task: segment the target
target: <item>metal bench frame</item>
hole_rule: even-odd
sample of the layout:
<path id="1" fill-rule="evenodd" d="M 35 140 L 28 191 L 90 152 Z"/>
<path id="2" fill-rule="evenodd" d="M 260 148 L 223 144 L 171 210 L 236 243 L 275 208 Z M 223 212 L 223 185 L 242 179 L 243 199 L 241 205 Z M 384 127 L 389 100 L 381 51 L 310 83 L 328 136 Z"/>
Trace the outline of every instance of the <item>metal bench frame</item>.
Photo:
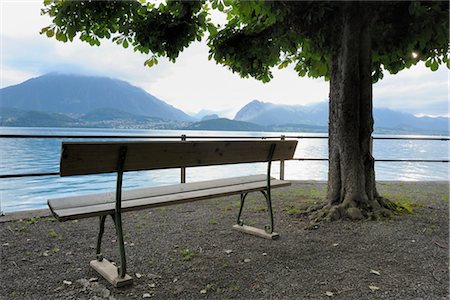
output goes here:
<path id="1" fill-rule="evenodd" d="M 91 261 L 91 266 L 107 279 L 111 283 L 115 286 L 123 286 L 132 283 L 132 278 L 126 274 L 127 268 L 124 238 L 122 223 L 122 185 L 124 172 L 130 171 L 125 169 L 127 158 L 128 149 L 127 145 L 121 145 L 118 149 L 117 162 L 116 166 L 110 166 L 109 168 L 117 173 L 114 211 L 108 209 L 106 214 L 99 212 L 99 231 L 97 239 L 96 254 L 96 260 Z M 274 221 L 271 194 L 271 168 L 277 144 L 276 142 L 271 142 L 267 158 L 259 156 L 260 160 L 267 162 L 267 166 L 266 183 L 265 187 L 259 187 L 254 191 L 260 191 L 265 198 L 269 216 L 269 224 L 264 226 L 264 230 L 244 225 L 242 215 L 246 197 L 253 189 L 237 189 L 231 192 L 237 195 L 240 191 L 240 206 L 237 218 L 237 224 L 232 227 L 243 232 L 253 234 L 262 237 L 272 239 L 276 239 L 279 235 L 274 232 Z M 111 216 L 115 226 L 120 257 L 120 264 L 117 268 L 104 258 L 101 250 L 102 240 L 105 228 L 105 222 L 108 215 Z M 209 199 L 222 195 L 218 193 L 212 193 L 207 195 Z M 275 187 L 289 185 L 289 183 L 282 181 Z M 67 154 L 63 144 L 62 158 L 66 158 Z M 64 176 L 76 174 L 72 171 L 68 171 Z M 162 201 L 160 203 L 169 205 L 174 203 Z M 229 162 L 234 160 L 226 157 L 224 161 Z M 208 162 L 198 162 L 202 165 L 209 165 Z M 74 172 L 81 172 L 78 169 Z M 90 171 L 90 173 L 95 173 L 95 171 Z M 204 190 L 212 189 L 210 187 Z M 90 217 L 88 216 L 79 216 L 82 217 Z M 236 185 L 232 183 L 230 186 Z M 56 215 L 52 208 L 52 212 Z"/>
<path id="2" fill-rule="evenodd" d="M 119 152 L 119 156 L 117 172 L 115 209 L 114 214 L 110 215 L 115 225 L 116 233 L 118 240 L 120 257 L 121 263 L 118 267 L 118 276 L 123 279 L 126 275 L 126 259 L 124 239 L 122 223 L 122 213 L 121 209 L 122 201 L 122 190 L 123 176 L 124 172 L 123 169 L 126 158 L 127 150 L 127 146 L 121 146 Z M 270 177 L 271 171 L 272 159 L 276 146 L 276 145 L 272 143 L 269 153 L 267 169 L 267 186 L 265 192 L 264 190 L 260 191 L 265 198 L 267 207 L 269 214 L 269 224 L 264 227 L 266 233 L 271 235 L 274 231 L 274 222 L 271 195 L 271 175 Z M 103 261 L 103 255 L 101 252 L 101 246 L 107 215 L 99 216 L 99 222 L 100 226 L 97 242 L 96 251 L 97 261 Z M 240 207 L 237 219 L 237 223 L 239 226 L 243 226 L 245 222 L 241 218 L 245 201 L 248 194 L 248 192 L 240 194 Z"/>

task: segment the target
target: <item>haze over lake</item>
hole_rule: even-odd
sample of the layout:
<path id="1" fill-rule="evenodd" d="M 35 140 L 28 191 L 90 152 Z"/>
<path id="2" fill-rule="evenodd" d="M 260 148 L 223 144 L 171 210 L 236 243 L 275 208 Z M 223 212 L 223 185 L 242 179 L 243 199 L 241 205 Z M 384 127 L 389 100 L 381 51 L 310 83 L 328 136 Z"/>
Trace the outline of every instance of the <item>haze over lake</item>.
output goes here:
<path id="1" fill-rule="evenodd" d="M 99 192 L 112 191 L 115 187 L 115 174 L 79 176 L 61 178 L 57 176 L 1 179 L 0 190 L 1 210 L 5 212 L 30 209 L 45 208 L 47 199 L 71 195 L 79 195 Z M 61 139 L 20 139 L 2 138 L 0 147 L 1 159 L 0 174 L 12 174 L 58 172 L 59 164 Z M 180 135 L 208 137 L 216 136 L 231 137 L 241 136 L 250 137 L 268 136 L 279 137 L 283 134 L 287 136 L 326 136 L 325 134 L 309 133 L 282 133 L 215 131 L 136 130 L 61 128 L 4 128 L 0 128 L 1 134 L 64 135 L 112 135 L 173 136 L 179 139 Z M 423 159 L 444 160 L 448 159 L 448 141 L 391 140 L 374 140 L 374 159 Z M 376 180 L 425 181 L 448 181 L 449 172 L 448 163 L 386 162 L 376 162 Z M 187 182 L 227 177 L 266 173 L 266 163 L 187 168 Z M 126 173 L 124 177 L 124 188 L 148 187 L 180 183 L 180 169 L 163 170 Z M 328 165 L 326 161 L 286 161 L 285 178 L 289 180 L 327 180 Z M 301 138 L 294 158 L 327 158 L 327 139 L 313 139 Z M 279 164 L 273 163 L 272 177 L 279 177 Z M 380 137 L 386 135 L 374 135 Z"/>

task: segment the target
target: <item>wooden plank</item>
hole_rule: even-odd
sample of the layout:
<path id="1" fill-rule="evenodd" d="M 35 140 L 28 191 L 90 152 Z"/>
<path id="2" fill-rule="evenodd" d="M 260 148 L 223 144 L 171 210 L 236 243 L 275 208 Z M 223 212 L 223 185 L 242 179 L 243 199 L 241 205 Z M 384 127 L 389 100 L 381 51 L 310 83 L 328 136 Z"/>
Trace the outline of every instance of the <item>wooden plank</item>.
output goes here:
<path id="1" fill-rule="evenodd" d="M 267 239 L 272 239 L 270 240 L 278 239 L 280 234 L 273 232 L 271 234 L 267 233 L 262 229 L 257 228 L 255 227 L 244 225 L 240 226 L 242 225 L 235 224 L 234 226 L 233 224 L 233 229 L 244 233 L 250 234 Z"/>
<path id="2" fill-rule="evenodd" d="M 260 181 L 262 182 L 257 182 L 238 184 L 231 186 L 220 187 L 174 194 L 146 198 L 132 199 L 122 202 L 122 211 L 124 212 L 171 205 L 179 204 L 208 199 L 249 192 L 258 191 L 266 189 L 266 182 Z M 64 221 L 110 214 L 114 213 L 115 203 L 102 203 L 83 207 L 65 208 L 67 209 L 54 210 L 50 207 L 54 216 L 60 221 Z M 273 188 L 288 186 L 292 183 L 287 181 L 273 180 L 271 186 Z"/>
<path id="3" fill-rule="evenodd" d="M 288 159 L 292 158 L 297 144 L 296 140 L 286 141 L 200 141 L 160 142 L 104 142 L 100 143 L 84 142 L 63 142 L 62 147 L 60 169 L 61 176 L 107 173 L 116 171 L 120 146 L 126 146 L 127 150 L 124 171 L 131 171 L 172 168 L 202 166 L 241 163 L 264 162 L 268 160 L 269 152 L 271 145 L 276 144 L 273 160 Z"/>
<path id="4" fill-rule="evenodd" d="M 133 283 L 133 278 L 127 274 L 126 274 L 124 278 L 120 278 L 118 275 L 118 268 L 106 259 L 101 260 L 103 261 L 93 260 L 90 263 L 91 267 L 95 270 L 114 286 L 117 287 L 121 287 L 125 286 L 130 285 Z"/>
<path id="5" fill-rule="evenodd" d="M 184 184 L 178 184 L 165 186 L 125 190 L 122 193 L 122 202 L 135 199 L 142 198 L 180 193 L 197 190 L 228 186 L 243 183 L 260 182 L 266 180 L 267 175 L 253 175 L 249 176 L 245 176 L 221 179 L 196 182 L 192 182 Z M 94 204 L 109 203 L 115 202 L 115 191 L 103 193 L 92 194 L 81 196 L 74 196 L 61 198 L 57 198 L 48 200 L 49 206 L 54 210 L 92 205 Z"/>

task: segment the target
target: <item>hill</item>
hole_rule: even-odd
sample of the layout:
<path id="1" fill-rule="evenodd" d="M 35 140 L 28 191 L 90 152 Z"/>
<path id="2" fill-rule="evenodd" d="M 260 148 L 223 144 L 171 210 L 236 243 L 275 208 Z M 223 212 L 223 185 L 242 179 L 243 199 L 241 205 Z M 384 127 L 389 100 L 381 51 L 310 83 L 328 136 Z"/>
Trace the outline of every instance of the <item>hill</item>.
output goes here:
<path id="1" fill-rule="evenodd" d="M 51 73 L 35 78 L 30 79 L 20 84 L 0 89 L 0 108 L 13 108 L 30 111 L 38 111 L 48 113 L 79 114 L 84 114 L 100 109 L 109 108 L 133 114 L 172 120 L 189 121 L 194 121 L 194 119 L 182 111 L 153 96 L 142 89 L 120 80 L 103 77 L 97 77 L 77 75 L 72 75 Z"/>
<path id="2" fill-rule="evenodd" d="M 38 111 L 27 111 L 14 108 L 0 108 L 0 126 L 27 127 L 73 127 L 96 128 L 110 128 L 133 129 L 178 129 L 186 127 L 190 122 L 171 120 L 166 120 L 159 118 L 137 115 L 113 109 L 107 108 L 97 110 L 81 115 L 70 115 L 59 113 L 53 113 Z"/>
<path id="3" fill-rule="evenodd" d="M 264 131 L 268 129 L 263 126 L 247 122 L 231 120 L 226 118 L 220 118 L 216 119 L 212 119 L 194 123 L 186 127 L 185 129 L 192 130 L 208 130 L 229 131 Z"/>

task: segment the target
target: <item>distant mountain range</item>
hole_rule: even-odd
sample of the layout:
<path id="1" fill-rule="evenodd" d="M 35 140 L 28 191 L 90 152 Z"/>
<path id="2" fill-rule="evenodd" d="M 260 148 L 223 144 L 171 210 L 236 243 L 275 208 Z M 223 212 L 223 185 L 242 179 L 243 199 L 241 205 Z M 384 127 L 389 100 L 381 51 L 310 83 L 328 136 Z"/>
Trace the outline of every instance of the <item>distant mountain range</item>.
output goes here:
<path id="1" fill-rule="evenodd" d="M 234 120 L 249 122 L 264 126 L 283 128 L 304 125 L 316 127 L 327 126 L 328 122 L 328 103 L 324 102 L 308 106 L 294 105 L 280 105 L 253 100 L 236 113 Z M 430 133 L 434 132 L 449 133 L 449 118 L 416 117 L 414 115 L 391 110 L 386 108 L 374 108 L 374 123 L 375 131 L 381 132 L 396 131 Z"/>
<path id="2" fill-rule="evenodd" d="M 203 110 L 193 117 L 153 96 L 142 89 L 120 80 L 103 77 L 58 74 L 52 73 L 28 80 L 20 84 L 0 89 L 0 126 L 80 127 L 163 129 L 249 131 L 270 131 L 327 132 L 328 118 L 328 103 L 324 102 L 308 106 L 294 105 L 280 105 L 253 100 L 239 110 L 233 120 L 220 117 L 212 111 Z M 449 134 L 449 118 L 416 117 L 413 115 L 387 109 L 374 108 L 375 132 L 404 133 Z"/>

